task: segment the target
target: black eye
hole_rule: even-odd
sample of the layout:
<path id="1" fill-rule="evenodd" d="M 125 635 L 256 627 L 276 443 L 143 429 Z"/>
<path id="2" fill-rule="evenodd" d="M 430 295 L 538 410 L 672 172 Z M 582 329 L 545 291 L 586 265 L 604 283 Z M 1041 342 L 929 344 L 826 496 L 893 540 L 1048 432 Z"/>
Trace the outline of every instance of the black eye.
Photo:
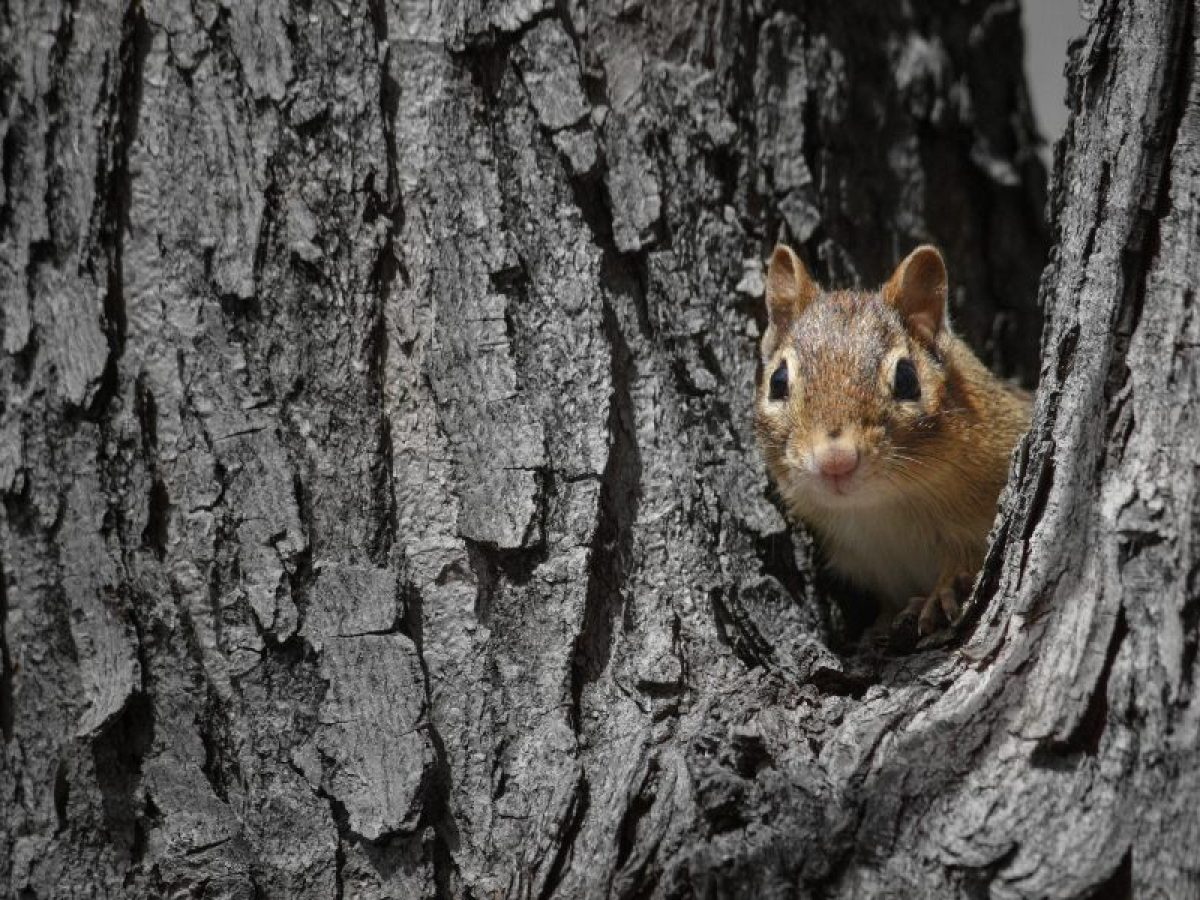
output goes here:
<path id="1" fill-rule="evenodd" d="M 771 376 L 769 386 L 769 399 L 774 400 L 781 400 L 786 398 L 788 394 L 788 370 L 785 362 L 781 362 Z"/>
<path id="2" fill-rule="evenodd" d="M 893 393 L 895 399 L 902 401 L 915 401 L 921 397 L 920 385 L 916 368 L 911 359 L 903 358 L 897 362 L 894 376 Z"/>

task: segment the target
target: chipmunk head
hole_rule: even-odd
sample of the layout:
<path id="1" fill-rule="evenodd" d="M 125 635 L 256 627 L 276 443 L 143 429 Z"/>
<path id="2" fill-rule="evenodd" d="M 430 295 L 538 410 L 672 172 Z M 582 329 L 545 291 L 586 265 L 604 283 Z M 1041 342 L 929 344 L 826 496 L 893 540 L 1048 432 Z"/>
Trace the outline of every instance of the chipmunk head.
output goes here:
<path id="1" fill-rule="evenodd" d="M 777 246 L 769 265 L 766 290 L 769 324 L 761 342 L 762 373 L 757 392 L 755 426 L 771 475 L 790 506 L 811 510 L 872 506 L 896 497 L 922 479 L 922 444 L 935 437 L 947 386 L 939 344 L 946 333 L 945 310 L 947 287 L 946 269 L 940 253 L 930 245 L 916 248 L 879 291 L 822 291 L 790 248 Z"/>

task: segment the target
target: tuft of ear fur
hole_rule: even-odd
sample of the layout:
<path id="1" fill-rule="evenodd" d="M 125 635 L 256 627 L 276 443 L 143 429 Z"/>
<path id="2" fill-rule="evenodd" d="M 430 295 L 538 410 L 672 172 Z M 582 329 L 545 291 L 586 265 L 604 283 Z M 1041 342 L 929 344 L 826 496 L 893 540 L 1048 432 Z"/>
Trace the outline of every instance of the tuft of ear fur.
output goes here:
<path id="1" fill-rule="evenodd" d="M 898 310 L 911 334 L 926 344 L 932 344 L 944 326 L 947 295 L 947 273 L 944 260 L 939 251 L 931 245 L 922 245 L 915 249 L 899 264 L 891 277 L 882 289 L 884 300 Z"/>
<path id="2" fill-rule="evenodd" d="M 799 315 L 820 295 L 820 289 L 796 254 L 786 245 L 780 244 L 775 247 L 769 263 L 766 284 L 766 295 L 769 324 L 767 343 L 774 344 L 780 334 L 786 333 Z"/>

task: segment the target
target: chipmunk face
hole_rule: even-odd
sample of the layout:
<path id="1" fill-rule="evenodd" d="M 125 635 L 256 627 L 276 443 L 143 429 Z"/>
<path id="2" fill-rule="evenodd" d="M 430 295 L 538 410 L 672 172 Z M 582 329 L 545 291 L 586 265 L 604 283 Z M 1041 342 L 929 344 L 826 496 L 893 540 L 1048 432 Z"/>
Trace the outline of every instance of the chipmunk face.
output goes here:
<path id="1" fill-rule="evenodd" d="M 946 275 L 941 256 L 933 247 L 918 248 L 902 264 L 879 292 L 822 292 L 790 248 L 777 247 L 768 272 L 767 297 L 770 323 L 762 343 L 762 373 L 756 397 L 756 429 L 771 475 L 790 506 L 818 514 L 823 509 L 876 506 L 899 497 L 923 476 L 922 444 L 935 437 L 946 390 L 945 374 L 937 352 L 938 338 L 943 334 Z"/>

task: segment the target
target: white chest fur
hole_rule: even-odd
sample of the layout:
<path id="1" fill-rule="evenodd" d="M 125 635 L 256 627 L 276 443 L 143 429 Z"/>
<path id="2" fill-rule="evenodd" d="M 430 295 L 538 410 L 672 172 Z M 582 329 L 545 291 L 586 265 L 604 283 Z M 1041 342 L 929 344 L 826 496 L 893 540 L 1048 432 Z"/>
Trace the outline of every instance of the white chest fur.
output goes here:
<path id="1" fill-rule="evenodd" d="M 895 605 L 902 605 L 912 597 L 929 595 L 936 583 L 947 551 L 937 530 L 900 508 L 881 507 L 873 509 L 845 510 L 819 527 L 823 545 L 831 567 L 840 575 Z"/>

